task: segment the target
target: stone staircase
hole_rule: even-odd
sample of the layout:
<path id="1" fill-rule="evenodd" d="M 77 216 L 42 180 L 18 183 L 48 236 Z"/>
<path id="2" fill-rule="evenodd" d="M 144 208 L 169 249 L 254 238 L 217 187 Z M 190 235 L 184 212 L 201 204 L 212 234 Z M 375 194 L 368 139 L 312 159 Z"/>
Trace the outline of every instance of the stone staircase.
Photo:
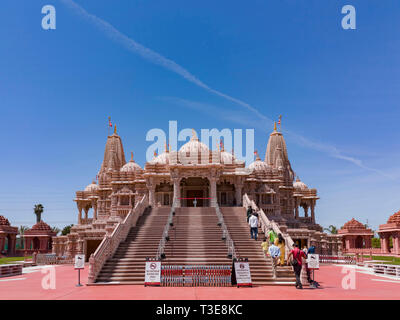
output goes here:
<path id="1" fill-rule="evenodd" d="M 139 219 L 136 226 L 131 229 L 125 241 L 120 244 L 116 252 L 112 258 L 107 260 L 97 278 L 95 283 L 109 283 L 132 284 L 144 284 L 145 262 L 145 257 L 156 257 L 158 246 L 171 209 L 169 208 L 154 208 L 152 209 L 147 209 Z"/>
<path id="2" fill-rule="evenodd" d="M 185 207 L 183 208 L 176 208 L 173 221 L 174 225 L 170 229 L 169 235 L 170 239 L 167 243 L 165 250 L 166 259 L 162 263 L 173 265 L 232 265 L 232 260 L 227 257 L 227 248 L 222 238 L 222 234 L 220 226 L 218 226 L 218 219 L 214 208 L 208 207 Z"/>
<path id="3" fill-rule="evenodd" d="M 227 247 L 221 238 L 222 234 L 219 226 L 215 208 L 207 207 L 187 207 L 183 208 L 176 208 L 169 234 L 170 239 L 167 243 L 165 249 L 165 258 L 162 264 L 171 265 L 232 265 L 232 260 L 227 257 Z M 113 257 L 107 260 L 96 280 L 96 284 L 144 284 L 145 262 L 145 257 L 155 257 L 162 234 L 170 212 L 170 208 L 150 208 L 140 217 L 136 226 L 132 228 L 125 241 L 121 243 Z M 288 284 L 294 282 L 294 275 L 290 267 L 279 267 L 278 272 L 279 279 L 273 279 L 271 261 L 265 258 L 260 245 L 261 241 L 251 240 L 247 223 L 245 209 L 238 207 L 231 208 L 221 208 L 225 221 L 235 245 L 238 256 L 249 258 L 252 280 L 255 285 L 280 284 Z M 261 240 L 263 235 L 259 235 Z"/>
<path id="4" fill-rule="evenodd" d="M 296 282 L 292 267 L 288 266 L 280 267 L 277 268 L 277 278 L 273 279 L 272 260 L 265 257 L 261 245 L 264 235 L 259 228 L 258 240 L 256 241 L 250 238 L 250 230 L 246 218 L 246 209 L 242 207 L 221 207 L 221 211 L 224 217 L 225 224 L 226 224 L 230 235 L 234 243 L 236 251 L 238 257 L 248 258 L 250 267 L 252 280 L 254 285 L 290 285 Z"/>

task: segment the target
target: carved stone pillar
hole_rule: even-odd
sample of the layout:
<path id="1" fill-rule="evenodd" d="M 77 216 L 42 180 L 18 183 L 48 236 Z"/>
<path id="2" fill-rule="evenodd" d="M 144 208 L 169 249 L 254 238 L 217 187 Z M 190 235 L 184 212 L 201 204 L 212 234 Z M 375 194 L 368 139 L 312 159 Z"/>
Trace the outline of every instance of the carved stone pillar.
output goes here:
<path id="1" fill-rule="evenodd" d="M 295 198 L 295 219 L 298 219 L 299 217 L 299 202 L 298 198 Z"/>
<path id="2" fill-rule="evenodd" d="M 86 206 L 84 209 L 85 223 L 87 223 L 88 215 L 89 207 Z"/>
<path id="3" fill-rule="evenodd" d="M 174 179 L 173 177 L 173 203 L 174 203 L 176 207 L 181 207 L 181 200 L 180 183 L 180 179 L 179 177 L 175 177 Z"/>
<path id="4" fill-rule="evenodd" d="M 149 187 L 149 205 L 153 207 L 155 206 L 155 187 L 156 186 L 152 185 L 150 186 Z"/>
<path id="5" fill-rule="evenodd" d="M 81 239 L 80 238 L 77 242 L 77 251 L 79 254 L 83 254 L 84 252 L 84 241 Z"/>
<path id="6" fill-rule="evenodd" d="M 116 195 L 111 195 L 111 216 L 117 216 L 117 210 L 118 196 Z"/>
<path id="7" fill-rule="evenodd" d="M 216 207 L 217 203 L 217 188 L 216 184 L 217 178 L 213 177 L 211 177 L 209 178 L 210 184 L 210 196 L 211 200 L 210 205 L 212 207 Z"/>
<path id="8" fill-rule="evenodd" d="M 304 207 L 303 205 L 304 212 L 304 216 L 307 217 L 308 217 L 308 207 L 306 204 Z"/>
<path id="9" fill-rule="evenodd" d="M 243 184 L 242 184 L 239 183 L 235 185 L 235 191 L 236 205 L 238 206 L 242 206 L 242 194 Z"/>
<path id="10" fill-rule="evenodd" d="M 0 254 L 4 249 L 5 241 L 3 237 L 0 237 Z"/>
<path id="11" fill-rule="evenodd" d="M 97 220 L 97 204 L 96 200 L 92 200 L 93 214 L 93 221 Z"/>
<path id="12" fill-rule="evenodd" d="M 311 219 L 314 224 L 315 222 L 315 201 L 313 201 L 311 205 Z"/>
<path id="13" fill-rule="evenodd" d="M 400 232 L 398 232 L 394 235 L 393 236 L 393 249 L 395 254 L 398 255 L 400 254 Z"/>
<path id="14" fill-rule="evenodd" d="M 82 207 L 79 202 L 77 202 L 78 210 L 78 223 L 79 225 L 82 224 Z"/>

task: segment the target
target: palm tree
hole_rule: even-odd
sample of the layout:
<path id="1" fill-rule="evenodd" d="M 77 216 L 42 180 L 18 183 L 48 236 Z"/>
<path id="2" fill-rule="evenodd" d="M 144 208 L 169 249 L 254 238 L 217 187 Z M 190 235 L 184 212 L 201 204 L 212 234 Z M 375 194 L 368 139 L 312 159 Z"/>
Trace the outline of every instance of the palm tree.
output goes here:
<path id="1" fill-rule="evenodd" d="M 330 225 L 329 228 L 324 228 L 325 231 L 327 231 L 332 234 L 337 234 L 338 232 L 337 227 L 332 225 Z"/>
<path id="2" fill-rule="evenodd" d="M 29 230 L 29 227 L 25 226 L 23 226 L 21 225 L 18 230 L 19 234 L 22 236 L 24 235 L 25 231 Z"/>
<path id="3" fill-rule="evenodd" d="M 43 205 L 42 204 L 38 204 L 34 206 L 34 212 L 36 216 L 36 223 L 39 223 L 41 220 L 41 215 L 44 209 Z"/>
<path id="4" fill-rule="evenodd" d="M 56 236 L 61 230 L 60 229 L 56 227 L 52 227 L 52 231 L 56 233 Z"/>
<path id="5" fill-rule="evenodd" d="M 61 234 L 64 235 L 66 235 L 70 233 L 71 228 L 73 225 L 72 223 L 71 225 L 65 226 L 63 229 Z"/>
<path id="6" fill-rule="evenodd" d="M 20 236 L 20 242 L 19 247 L 22 249 L 24 249 L 24 235 L 25 231 L 29 230 L 29 227 L 25 226 L 23 226 L 21 225 L 18 230 L 18 232 Z M 17 245 L 18 247 L 18 242 Z"/>

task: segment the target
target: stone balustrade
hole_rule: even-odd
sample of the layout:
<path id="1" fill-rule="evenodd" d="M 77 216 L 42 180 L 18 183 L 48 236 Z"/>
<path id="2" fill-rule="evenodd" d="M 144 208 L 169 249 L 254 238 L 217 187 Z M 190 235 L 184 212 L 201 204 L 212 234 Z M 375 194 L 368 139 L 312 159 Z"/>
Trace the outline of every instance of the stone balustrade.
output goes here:
<path id="1" fill-rule="evenodd" d="M 119 245 L 127 236 L 131 228 L 136 225 L 138 218 L 142 215 L 144 211 L 148 206 L 148 198 L 146 194 L 128 214 L 122 222 L 119 222 L 111 234 L 107 234 L 102 241 L 96 250 L 95 253 L 90 256 L 89 263 L 89 272 L 88 283 L 94 283 L 98 274 L 106 261 L 114 254 Z"/>

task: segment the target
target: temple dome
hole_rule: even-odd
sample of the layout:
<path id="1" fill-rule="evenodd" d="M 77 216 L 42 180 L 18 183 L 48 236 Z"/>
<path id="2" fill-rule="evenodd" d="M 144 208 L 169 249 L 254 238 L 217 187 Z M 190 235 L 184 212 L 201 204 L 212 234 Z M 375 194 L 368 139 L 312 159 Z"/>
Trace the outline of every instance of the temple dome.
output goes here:
<path id="1" fill-rule="evenodd" d="M 221 163 L 226 164 L 233 164 L 237 162 L 236 158 L 230 153 L 225 151 L 221 151 L 220 156 L 221 154 Z"/>
<path id="2" fill-rule="evenodd" d="M 170 156 L 169 152 L 164 152 L 156 157 L 152 160 L 149 162 L 152 164 L 160 164 L 164 165 L 169 163 Z"/>
<path id="3" fill-rule="evenodd" d="M 92 183 L 87 186 L 85 186 L 87 187 L 83 190 L 87 192 L 92 192 L 98 190 L 98 186 L 94 180 Z"/>
<path id="4" fill-rule="evenodd" d="M 10 223 L 4 216 L 0 216 L 0 225 L 10 226 Z"/>
<path id="5" fill-rule="evenodd" d="M 400 224 L 400 211 L 397 212 L 390 216 L 387 222 L 388 224 L 391 223 Z"/>
<path id="6" fill-rule="evenodd" d="M 293 183 L 293 187 L 298 190 L 307 190 L 308 188 L 308 186 L 297 177 L 296 181 Z"/>
<path id="7" fill-rule="evenodd" d="M 193 134 L 189 142 L 188 142 L 182 146 L 179 150 L 180 153 L 188 153 L 192 154 L 197 152 L 200 155 L 208 155 L 209 153 L 209 148 L 204 143 L 200 142 L 194 130 L 193 129 Z"/>
<path id="8" fill-rule="evenodd" d="M 51 227 L 49 225 L 42 221 L 41 221 L 37 223 L 29 230 L 37 230 L 48 231 L 52 231 Z"/>
<path id="9" fill-rule="evenodd" d="M 257 157 L 256 155 L 256 160 L 252 163 L 250 164 L 248 168 L 253 171 L 259 172 L 261 171 L 265 171 L 269 169 L 269 168 L 268 164 L 264 161 L 261 160 L 257 152 L 256 151 Z"/>
<path id="10" fill-rule="evenodd" d="M 123 172 L 134 172 L 142 169 L 139 164 L 135 163 L 132 159 L 122 167 L 120 171 Z"/>
<path id="11" fill-rule="evenodd" d="M 344 226 L 340 229 L 346 229 L 351 230 L 358 229 L 368 229 L 365 226 L 365 225 L 353 218 L 351 220 L 344 224 Z"/>
<path id="12" fill-rule="evenodd" d="M 142 170 L 142 169 L 133 159 L 133 152 L 131 152 L 131 158 L 129 162 L 122 166 L 122 169 L 121 167 L 120 172 L 124 172 L 129 173 Z"/>

